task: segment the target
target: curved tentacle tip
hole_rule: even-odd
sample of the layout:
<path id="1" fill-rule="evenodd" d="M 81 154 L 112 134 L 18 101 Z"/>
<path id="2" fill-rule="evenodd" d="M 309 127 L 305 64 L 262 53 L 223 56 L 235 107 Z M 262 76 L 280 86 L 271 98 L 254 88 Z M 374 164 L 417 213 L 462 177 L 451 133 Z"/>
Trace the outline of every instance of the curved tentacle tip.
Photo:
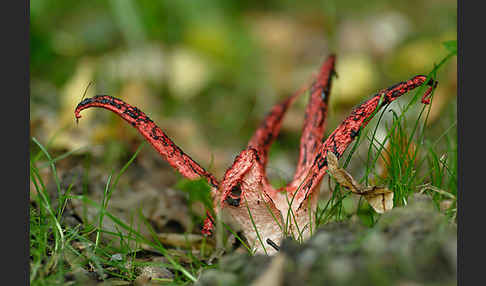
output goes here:
<path id="1" fill-rule="evenodd" d="M 79 107 L 80 108 L 85 101 L 86 103 L 85 97 L 89 88 L 93 83 L 93 81 L 90 81 L 87 86 L 85 90 L 81 99 L 81 101 L 77 106 L 75 110 L 75 114 L 76 124 L 80 123 L 79 122 L 79 118 L 81 118 Z M 92 99 L 88 99 L 89 103 L 91 100 Z"/>
<path id="2" fill-rule="evenodd" d="M 75 111 L 75 116 L 76 124 L 80 123 L 79 122 L 79 119 L 83 116 L 81 116 L 79 111 L 77 107 Z"/>
<path id="3" fill-rule="evenodd" d="M 79 120 L 79 118 L 83 117 L 80 114 L 81 111 L 86 108 L 86 105 L 95 101 L 95 99 L 99 96 L 96 96 L 92 98 L 87 98 L 82 100 L 76 107 L 74 112 L 77 124 Z"/>
<path id="4" fill-rule="evenodd" d="M 430 96 L 433 90 L 437 87 L 438 81 L 436 81 L 432 79 L 430 79 L 427 83 L 427 84 L 429 87 L 425 93 L 424 94 L 421 101 L 422 103 L 427 105 L 430 104 L 431 99 Z"/>

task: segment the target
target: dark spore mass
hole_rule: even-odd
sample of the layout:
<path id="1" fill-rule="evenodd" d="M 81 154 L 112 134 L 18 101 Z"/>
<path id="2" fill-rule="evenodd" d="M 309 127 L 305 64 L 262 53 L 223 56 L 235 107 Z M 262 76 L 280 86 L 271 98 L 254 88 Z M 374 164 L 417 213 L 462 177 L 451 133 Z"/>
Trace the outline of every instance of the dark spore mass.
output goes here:
<path id="1" fill-rule="evenodd" d="M 225 200 L 229 205 L 237 207 L 238 206 L 239 206 L 241 200 L 240 198 L 236 199 L 233 198 L 229 196 L 227 196 Z"/>

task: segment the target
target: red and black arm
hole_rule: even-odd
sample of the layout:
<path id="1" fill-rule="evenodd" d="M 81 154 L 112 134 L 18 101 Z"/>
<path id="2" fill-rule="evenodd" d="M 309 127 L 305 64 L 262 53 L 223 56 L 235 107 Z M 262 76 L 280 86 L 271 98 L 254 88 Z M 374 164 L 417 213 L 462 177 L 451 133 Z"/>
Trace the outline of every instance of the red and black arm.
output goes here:
<path id="1" fill-rule="evenodd" d="M 76 121 L 81 117 L 80 112 L 85 109 L 92 107 L 98 107 L 110 110 L 125 120 L 138 130 L 162 157 L 174 168 L 185 177 L 192 180 L 201 178 L 205 178 L 211 186 L 211 192 L 213 197 L 217 196 L 219 183 L 217 179 L 181 150 L 153 121 L 143 112 L 137 108 L 115 97 L 104 95 L 100 95 L 94 97 L 85 99 L 76 106 L 75 113 Z M 207 212 L 207 217 L 204 224 L 203 233 L 210 234 L 213 226 L 211 213 Z"/>
<path id="2" fill-rule="evenodd" d="M 311 94 L 306 108 L 303 129 L 300 141 L 300 152 L 297 166 L 293 180 L 289 185 L 296 185 L 296 182 L 301 182 L 303 178 L 309 170 L 313 163 L 313 159 L 317 153 L 322 143 L 321 141 L 323 137 L 325 129 L 328 110 L 328 106 L 333 76 L 335 75 L 335 56 L 331 54 L 322 65 L 318 76 L 311 88 Z"/>
<path id="3" fill-rule="evenodd" d="M 85 109 L 92 107 L 98 107 L 107 109 L 113 112 L 125 120 L 138 130 L 162 157 L 167 160 L 169 164 L 181 173 L 185 177 L 189 179 L 197 179 L 201 177 L 206 178 L 209 184 L 213 187 L 217 189 L 219 184 L 216 178 L 202 167 L 189 156 L 182 151 L 147 115 L 136 107 L 132 106 L 120 99 L 106 95 L 101 95 L 85 99 L 76 106 L 75 113 L 76 119 L 81 118 L 80 112 Z"/>
<path id="4" fill-rule="evenodd" d="M 298 168 L 303 169 L 307 165 L 302 161 L 306 161 L 307 155 L 313 152 L 313 145 L 321 140 L 322 136 L 322 132 L 324 127 L 327 107 L 328 94 L 330 85 L 329 81 L 334 71 L 334 66 L 335 56 L 330 56 L 322 65 L 317 79 L 311 84 L 312 92 L 306 112 L 306 117 L 304 125 L 303 135 L 309 139 L 309 142 L 301 139 L 301 151 Z M 295 93 L 280 103 L 274 106 L 264 119 L 248 144 L 248 148 L 253 148 L 257 150 L 259 162 L 265 167 L 268 159 L 268 152 L 271 145 L 278 136 L 284 115 L 290 106 L 297 98 L 300 95 L 308 89 L 309 84 L 306 84 Z M 319 133 L 321 134 L 319 139 Z"/>
<path id="5" fill-rule="evenodd" d="M 418 75 L 407 81 L 401 82 L 394 85 L 377 93 L 373 97 L 356 107 L 348 117 L 339 125 L 323 143 L 314 159 L 309 172 L 301 183 L 294 200 L 297 207 L 301 204 L 320 182 L 327 170 L 327 163 L 326 156 L 328 152 L 332 152 L 339 158 L 354 139 L 358 136 L 360 131 L 365 127 L 380 108 L 392 102 L 402 95 L 426 83 L 429 87 L 424 94 L 422 98 L 422 103 L 427 104 L 430 102 L 429 96 L 437 84 L 437 82 L 431 79 L 427 80 L 427 77 L 423 75 Z"/>
<path id="6" fill-rule="evenodd" d="M 272 143 L 273 143 L 279 134 L 283 118 L 286 112 L 290 106 L 297 98 L 297 97 L 307 89 L 307 86 L 304 87 L 278 104 L 274 106 L 271 110 L 265 117 L 249 142 L 247 149 L 251 149 L 252 148 L 256 150 L 258 155 L 257 159 L 264 169 L 268 160 L 268 152 Z"/>

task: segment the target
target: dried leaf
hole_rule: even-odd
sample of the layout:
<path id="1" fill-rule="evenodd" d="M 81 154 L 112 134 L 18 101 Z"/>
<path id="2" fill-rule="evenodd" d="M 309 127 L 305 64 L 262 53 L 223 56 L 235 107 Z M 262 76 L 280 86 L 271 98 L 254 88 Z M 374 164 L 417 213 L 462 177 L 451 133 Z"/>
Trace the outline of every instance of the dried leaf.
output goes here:
<path id="1" fill-rule="evenodd" d="M 377 213 L 383 213 L 393 208 L 393 201 L 394 193 L 391 191 L 383 187 L 373 187 L 369 187 L 373 189 L 363 192 L 364 197 Z"/>
<path id="2" fill-rule="evenodd" d="M 377 213 L 383 213 L 393 208 L 393 192 L 383 187 L 375 186 L 362 187 L 347 171 L 339 167 L 337 158 L 334 153 L 328 151 L 327 155 L 328 165 L 328 171 L 331 176 L 343 187 L 347 188 L 352 192 L 356 194 L 362 195 L 373 208 Z"/>
<path id="3" fill-rule="evenodd" d="M 361 185 L 345 170 L 341 168 L 339 168 L 338 164 L 338 160 L 334 153 L 328 152 L 326 157 L 328 161 L 328 170 L 332 177 L 342 186 L 357 194 L 360 194 L 362 189 Z"/>

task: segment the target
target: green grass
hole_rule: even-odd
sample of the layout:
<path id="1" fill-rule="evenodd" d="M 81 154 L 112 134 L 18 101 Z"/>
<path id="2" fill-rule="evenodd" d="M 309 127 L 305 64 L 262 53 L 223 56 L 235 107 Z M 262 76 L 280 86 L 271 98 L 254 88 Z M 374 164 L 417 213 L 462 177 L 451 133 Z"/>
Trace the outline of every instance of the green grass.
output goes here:
<path id="1" fill-rule="evenodd" d="M 191 263 L 181 264 L 180 259 L 169 254 L 168 250 L 159 242 L 153 230 L 140 213 L 142 219 L 153 235 L 152 239 L 146 238 L 132 226 L 122 221 L 107 210 L 110 199 L 120 177 L 132 163 L 142 146 L 137 151 L 117 174 L 113 183 L 111 174 L 107 181 L 101 204 L 90 199 L 84 195 L 70 195 L 72 184 L 64 191 L 61 187 L 54 161 L 44 146 L 33 137 L 33 141 L 41 151 L 31 158 L 30 164 L 31 180 L 34 186 L 35 193 L 31 195 L 34 201 L 30 208 L 30 251 L 31 255 L 30 270 L 30 281 L 32 285 L 54 285 L 74 283 L 76 273 L 91 271 L 97 280 L 117 278 L 127 281 L 132 281 L 137 277 L 136 268 L 145 265 L 160 265 L 160 263 L 139 263 L 135 258 L 140 249 L 139 247 L 132 248 L 129 242 L 133 242 L 137 245 L 146 244 L 166 258 L 169 263 L 163 266 L 173 271 L 175 275 L 172 281 L 178 285 L 195 281 L 200 269 L 207 266 L 200 259 L 188 254 L 192 259 Z M 85 222 L 73 228 L 67 227 L 63 224 L 63 213 L 68 200 L 79 200 L 98 209 L 98 218 L 96 222 Z M 37 166 L 42 155 L 46 158 L 56 185 L 58 197 L 56 203 L 52 202 L 45 184 Z M 106 218 L 113 221 L 119 230 L 125 230 L 129 234 L 123 234 L 119 231 L 113 232 L 103 229 L 103 222 Z M 120 246 L 115 247 L 110 244 L 102 243 L 102 235 L 111 240 L 118 240 Z M 113 254 L 121 254 L 121 260 L 113 260 Z M 81 251 L 79 245 L 83 245 Z"/>

